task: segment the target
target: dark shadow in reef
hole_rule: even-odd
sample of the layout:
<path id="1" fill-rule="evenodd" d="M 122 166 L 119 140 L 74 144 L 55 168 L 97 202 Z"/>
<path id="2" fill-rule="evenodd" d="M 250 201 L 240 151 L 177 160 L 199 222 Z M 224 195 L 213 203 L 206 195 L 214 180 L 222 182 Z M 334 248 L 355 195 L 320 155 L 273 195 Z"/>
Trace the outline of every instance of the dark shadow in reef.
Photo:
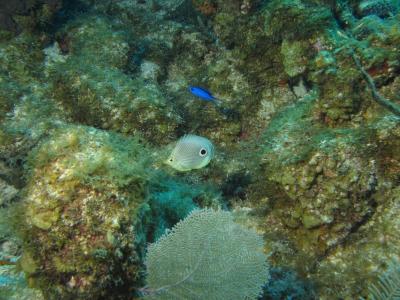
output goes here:
<path id="1" fill-rule="evenodd" d="M 252 179 L 250 173 L 243 171 L 242 172 L 238 172 L 230 175 L 224 183 L 222 187 L 222 193 L 224 197 L 224 198 L 228 199 L 233 198 L 238 198 L 244 200 L 246 196 L 246 188 L 252 183 Z"/>
<path id="2" fill-rule="evenodd" d="M 270 270 L 270 278 L 268 282 L 264 287 L 263 294 L 258 300 L 278 300 L 282 299 L 303 300 L 312 300 L 317 299 L 316 294 L 314 291 L 315 287 L 313 285 L 308 279 L 302 278 L 293 270 L 289 268 L 285 267 L 272 267 Z"/>
<path id="3" fill-rule="evenodd" d="M 12 1 L 0 1 L 0 29 L 10 33 L 13 35 L 17 35 L 21 33 L 23 29 L 16 21 L 16 17 L 21 16 L 30 17 L 33 19 L 37 19 L 31 24 L 34 24 L 32 29 L 42 31 L 50 35 L 52 35 L 60 29 L 65 23 L 89 10 L 89 6 L 78 0 L 71 0 L 67 1 L 57 0 L 14 0 Z M 44 5 L 46 5 L 52 15 L 48 20 L 40 20 L 41 16 L 41 10 L 45 10 Z"/>
<path id="4" fill-rule="evenodd" d="M 52 34 L 56 33 L 63 25 L 69 21 L 74 19 L 79 16 L 88 11 L 90 7 L 79 0 L 70 0 L 66 1 L 63 1 L 63 5 L 56 13 L 53 20 L 52 25 L 46 28 L 43 28 L 47 33 Z"/>

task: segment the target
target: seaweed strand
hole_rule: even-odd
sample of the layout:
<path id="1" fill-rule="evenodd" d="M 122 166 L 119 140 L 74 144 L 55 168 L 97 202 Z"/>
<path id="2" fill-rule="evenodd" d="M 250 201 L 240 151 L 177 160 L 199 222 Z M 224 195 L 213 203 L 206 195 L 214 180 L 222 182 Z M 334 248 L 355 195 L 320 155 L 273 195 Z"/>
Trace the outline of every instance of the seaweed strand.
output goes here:
<path id="1" fill-rule="evenodd" d="M 385 98 L 381 95 L 379 93 L 372 78 L 363 67 L 360 61 L 360 60 L 352 50 L 351 52 L 351 56 L 356 65 L 358 69 L 362 74 L 365 80 L 371 91 L 372 96 L 375 101 L 379 104 L 398 116 L 400 116 L 400 106 Z"/>

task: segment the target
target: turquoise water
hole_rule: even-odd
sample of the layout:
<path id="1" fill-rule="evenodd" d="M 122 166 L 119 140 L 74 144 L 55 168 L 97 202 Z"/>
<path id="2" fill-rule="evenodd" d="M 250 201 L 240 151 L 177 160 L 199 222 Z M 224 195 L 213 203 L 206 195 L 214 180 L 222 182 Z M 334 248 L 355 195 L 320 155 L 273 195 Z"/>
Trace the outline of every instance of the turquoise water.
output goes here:
<path id="1" fill-rule="evenodd" d="M 399 261 L 400 245 L 400 50 L 400 1 L 378 0 L 333 1 L 323 0 L 111 0 L 32 0 L 0 1 L 0 299 L 205 299 L 400 299 Z"/>

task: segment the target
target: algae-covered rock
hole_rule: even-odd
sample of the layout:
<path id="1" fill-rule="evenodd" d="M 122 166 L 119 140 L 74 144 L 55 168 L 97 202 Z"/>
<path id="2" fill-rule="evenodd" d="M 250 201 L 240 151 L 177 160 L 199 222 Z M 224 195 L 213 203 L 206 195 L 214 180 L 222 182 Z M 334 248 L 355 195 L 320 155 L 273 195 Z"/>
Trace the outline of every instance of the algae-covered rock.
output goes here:
<path id="1" fill-rule="evenodd" d="M 18 191 L 15 187 L 9 184 L 0 178 L 0 206 L 5 204 L 11 200 L 17 195 Z"/>
<path id="2" fill-rule="evenodd" d="M 392 82 L 397 76 L 395 71 L 398 67 L 399 54 L 395 47 L 400 32 L 398 20 L 394 17 L 385 21 L 376 16 L 367 16 L 359 20 L 352 22 L 353 26 L 348 33 L 340 29 L 332 30 L 314 44 L 314 48 L 317 52 L 313 62 L 313 69 L 308 78 L 315 83 L 320 92 L 319 104 L 316 108 L 315 113 L 322 122 L 329 126 L 334 126 L 338 124 L 347 122 L 360 113 L 375 114 L 382 110 L 375 103 L 371 103 L 371 94 L 367 89 L 361 73 L 349 54 L 356 49 L 356 56 L 360 57 L 362 66 L 378 88 L 386 89 L 393 86 Z M 392 93 L 389 98 L 394 98 Z"/>
<path id="3" fill-rule="evenodd" d="M 399 209 L 400 192 L 399 187 L 392 189 L 387 189 L 382 187 L 381 191 L 376 195 L 377 200 L 383 204 L 376 208 L 368 221 L 359 228 L 351 237 L 351 241 L 342 244 L 326 257 L 319 265 L 315 273 L 310 277 L 319 283 L 322 288 L 320 293 L 321 297 L 328 298 L 340 296 L 345 299 L 350 299 L 360 295 L 366 298 L 370 295 L 369 287 L 377 284 L 378 277 L 385 274 L 385 269 L 389 261 L 397 259 L 400 252 L 400 242 L 398 233 L 400 229 L 399 218 L 398 219 Z"/>
<path id="4" fill-rule="evenodd" d="M 281 48 L 281 53 L 283 57 L 283 63 L 286 73 L 291 77 L 299 75 L 305 71 L 306 65 L 306 52 L 307 48 L 303 46 L 301 42 L 298 41 L 290 42 L 287 40 L 283 40 Z"/>
<path id="5" fill-rule="evenodd" d="M 22 34 L 10 41 L 0 43 L 1 47 L 0 54 L 0 59 L 1 63 L 0 68 L 0 120 L 4 121 L 6 114 L 10 112 L 15 104 L 20 100 L 20 98 L 29 93 L 29 91 L 37 81 L 36 76 L 41 70 L 40 60 L 44 57 L 40 49 L 40 43 L 34 37 L 27 34 Z"/>
<path id="6" fill-rule="evenodd" d="M 149 74 L 143 67 L 142 77 L 132 77 L 124 72 L 124 67 L 128 64 L 129 40 L 126 32 L 113 29 L 113 24 L 104 18 L 94 17 L 89 19 L 79 20 L 68 25 L 62 38 L 68 45 L 68 52 L 63 59 L 50 59 L 46 72 L 53 85 L 56 100 L 71 116 L 75 121 L 89 125 L 125 133 L 138 133 L 149 138 L 150 141 L 159 143 L 175 130 L 179 123 L 179 118 L 160 89 L 156 82 L 152 83 L 147 82 Z M 94 58 L 96 63 L 91 63 Z"/>
<path id="7" fill-rule="evenodd" d="M 30 253 L 26 252 L 25 252 L 21 259 L 20 258 L 19 263 L 22 269 L 25 273 L 29 275 L 33 274 L 38 271 L 38 266 L 34 259 L 32 257 Z"/>
<path id="8" fill-rule="evenodd" d="M 8 165 L 12 166 L 15 173 L 22 172 L 22 163 L 25 159 L 26 155 L 32 148 L 42 137 L 50 132 L 59 122 L 65 118 L 63 110 L 57 105 L 49 92 L 47 83 L 43 83 L 43 60 L 45 57 L 42 50 L 43 41 L 39 40 L 37 36 L 24 32 L 11 40 L 0 42 L 0 57 L 1 62 L 0 67 L 0 156 Z M 23 181 L 23 177 L 20 173 L 19 182 Z"/>
<path id="9" fill-rule="evenodd" d="M 0 3 L 0 30 L 9 31 L 15 33 L 19 32 L 24 29 L 31 29 L 34 27 L 46 24 L 52 21 L 55 14 L 62 6 L 62 1 L 56 0 L 46 0 L 42 1 L 32 0 L 17 0 L 13 1 L 9 1 Z"/>
<path id="10" fill-rule="evenodd" d="M 391 234 L 397 233 L 396 225 L 390 215 L 396 211 L 394 204 L 398 196 L 397 186 L 393 177 L 399 165 L 399 156 L 391 151 L 385 152 L 398 142 L 399 125 L 396 117 L 383 117 L 362 128 L 339 128 L 331 129 L 313 125 L 312 110 L 317 101 L 305 98 L 275 117 L 271 122 L 266 132 L 262 158 L 264 166 L 260 171 L 266 174 L 262 185 L 250 184 L 254 198 L 267 197 L 267 200 L 254 203 L 255 211 L 261 214 L 261 226 L 271 243 L 269 248 L 276 251 L 272 258 L 278 265 L 288 265 L 299 273 L 316 272 L 313 281 L 322 286 L 323 291 L 317 292 L 323 297 L 330 298 L 339 295 L 344 298 L 351 298 L 361 294 L 367 296 L 367 287 L 360 282 L 371 279 L 371 273 L 398 251 L 399 243 L 397 237 L 384 244 L 364 242 L 368 239 L 379 239 L 373 235 L 383 229 L 376 229 L 375 233 L 369 233 L 367 228 L 372 228 L 379 217 L 379 226 L 389 226 Z M 347 283 L 351 280 L 358 282 L 350 290 Z M 330 267 L 342 275 L 336 276 L 329 272 Z M 379 260 L 371 258 L 375 250 L 377 256 L 383 255 Z M 380 215 L 383 208 L 387 217 Z M 360 257 L 353 261 L 352 255 Z M 307 266 L 308 270 L 303 268 L 305 260 Z"/>
<path id="11" fill-rule="evenodd" d="M 16 236 L 15 227 L 20 225 L 16 219 L 17 214 L 13 206 L 13 203 L 8 203 L 5 205 L 0 205 L 0 299 L 9 300 L 42 300 L 44 299 L 40 291 L 35 289 L 29 288 L 27 280 L 25 280 L 25 275 L 21 268 L 22 264 L 29 271 L 37 270 L 35 262 L 28 257 L 21 258 L 21 240 Z"/>
<path id="12" fill-rule="evenodd" d="M 371 195 L 375 192 L 377 168 L 375 164 L 364 160 L 364 156 L 377 147 L 373 143 L 374 131 L 370 129 L 358 130 L 331 130 L 322 129 L 312 125 L 311 109 L 313 100 L 302 100 L 291 109 L 281 113 L 280 120 L 285 120 L 284 124 L 279 122 L 279 117 L 272 121 L 266 135 L 270 143 L 264 150 L 263 160 L 266 164 L 266 172 L 268 180 L 278 184 L 287 197 L 281 205 L 286 208 L 281 211 L 282 222 L 291 227 L 300 228 L 296 235 L 296 242 L 302 243 L 301 247 L 318 253 L 329 248 L 333 241 L 348 233 L 355 224 L 362 221 L 372 208 Z M 298 237 L 302 231 L 307 235 L 307 240 L 302 240 Z M 317 244 L 313 244 L 310 234 L 315 235 L 313 239 L 322 241 Z M 333 225 L 338 223 L 344 227 L 338 231 Z M 321 228 L 319 231 L 307 232 L 311 228 Z M 369 168 L 369 172 L 363 171 Z M 360 148 L 359 144 L 365 145 Z"/>
<path id="13" fill-rule="evenodd" d="M 32 285 L 41 288 L 47 299 L 65 299 L 73 297 L 75 299 L 98 299 L 102 298 L 115 299 L 132 293 L 140 276 L 138 256 L 135 250 L 135 224 L 139 221 L 136 217 L 140 206 L 145 200 L 144 194 L 147 176 L 144 172 L 148 155 L 144 146 L 139 144 L 138 139 L 125 139 L 117 135 L 82 126 L 66 126 L 59 129 L 51 139 L 40 144 L 29 156 L 30 175 L 26 189 L 26 197 L 23 205 L 25 210 L 21 232 L 24 238 L 24 255 L 20 265 L 28 275 Z"/>
<path id="14" fill-rule="evenodd" d="M 264 11 L 265 15 L 265 31 L 267 34 L 276 38 L 287 38 L 291 39 L 306 38 L 328 26 L 334 22 L 332 13 L 328 6 L 320 5 L 306 1 L 297 0 L 293 1 L 291 0 L 279 1 L 277 0 L 269 2 Z"/>

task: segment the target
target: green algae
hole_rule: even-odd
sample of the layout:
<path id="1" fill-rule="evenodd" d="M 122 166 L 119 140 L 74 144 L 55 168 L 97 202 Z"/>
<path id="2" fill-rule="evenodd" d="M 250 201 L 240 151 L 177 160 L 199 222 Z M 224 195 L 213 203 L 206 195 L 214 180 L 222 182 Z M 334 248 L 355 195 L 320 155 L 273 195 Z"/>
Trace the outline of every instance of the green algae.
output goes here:
<path id="1" fill-rule="evenodd" d="M 265 18 L 265 22 L 264 29 L 267 34 L 276 38 L 290 38 L 288 39 L 300 38 L 304 39 L 321 30 L 324 28 L 332 26 L 334 21 L 332 13 L 326 5 L 310 5 L 305 1 L 301 1 L 297 0 L 293 1 L 289 0 L 283 1 L 272 1 L 264 8 Z"/>
<path id="2" fill-rule="evenodd" d="M 36 262 L 33 258 L 31 254 L 27 252 L 25 252 L 19 262 L 21 267 L 23 271 L 27 273 L 28 275 L 33 274 L 38 271 L 38 266 Z"/>
<path id="3" fill-rule="evenodd" d="M 58 209 L 54 209 L 56 210 L 51 210 L 44 212 L 38 213 L 32 216 L 32 224 L 36 227 L 45 230 L 49 230 L 52 226 L 59 218 L 59 214 Z"/>
<path id="4" fill-rule="evenodd" d="M 65 127 L 56 132 L 51 140 L 45 141 L 32 152 L 29 161 L 31 173 L 26 192 L 27 196 L 24 206 L 26 223 L 31 225 L 23 232 L 25 253 L 31 252 L 36 264 L 46 263 L 47 267 L 41 270 L 40 275 L 33 271 L 29 272 L 31 282 L 36 286 L 46 286 L 46 297 L 65 297 L 70 294 L 78 298 L 84 298 L 88 295 L 99 295 L 105 293 L 104 286 L 112 286 L 119 281 L 123 282 L 129 280 L 133 287 L 138 266 L 132 265 L 123 267 L 123 272 L 110 277 L 117 264 L 121 266 L 134 259 L 134 234 L 132 230 L 135 223 L 135 211 L 143 200 L 145 179 L 143 173 L 146 156 L 143 147 L 134 140 L 125 140 L 120 137 L 83 127 Z M 70 291 L 61 278 L 72 273 L 70 280 L 85 280 L 85 289 Z M 113 244 L 106 243 L 107 232 L 113 234 L 117 241 Z M 99 249 L 106 248 L 105 256 L 99 256 Z M 47 289 L 48 282 L 52 282 L 54 289 Z"/>
<path id="5" fill-rule="evenodd" d="M 78 20 L 67 27 L 61 37 L 71 45 L 70 54 L 63 59 L 53 60 L 47 67 L 48 76 L 52 78 L 54 83 L 53 88 L 56 100 L 71 116 L 75 121 L 89 125 L 93 125 L 110 130 L 114 130 L 128 134 L 139 133 L 143 135 L 151 135 L 155 140 L 159 140 L 174 131 L 178 123 L 178 117 L 166 105 L 167 100 L 156 85 L 149 85 L 141 78 L 133 78 L 124 73 L 123 68 L 128 62 L 129 45 L 126 32 L 113 30 L 113 24 L 104 18 L 93 17 L 89 19 Z M 90 61 L 94 55 L 98 62 L 95 66 Z"/>
<path id="6" fill-rule="evenodd" d="M 283 40 L 281 48 L 281 53 L 283 57 L 282 62 L 283 60 L 284 69 L 288 76 L 293 77 L 297 76 L 304 72 L 306 68 L 307 63 L 307 57 L 306 52 L 307 48 L 300 41 L 296 41 L 290 42 L 287 40 Z"/>

